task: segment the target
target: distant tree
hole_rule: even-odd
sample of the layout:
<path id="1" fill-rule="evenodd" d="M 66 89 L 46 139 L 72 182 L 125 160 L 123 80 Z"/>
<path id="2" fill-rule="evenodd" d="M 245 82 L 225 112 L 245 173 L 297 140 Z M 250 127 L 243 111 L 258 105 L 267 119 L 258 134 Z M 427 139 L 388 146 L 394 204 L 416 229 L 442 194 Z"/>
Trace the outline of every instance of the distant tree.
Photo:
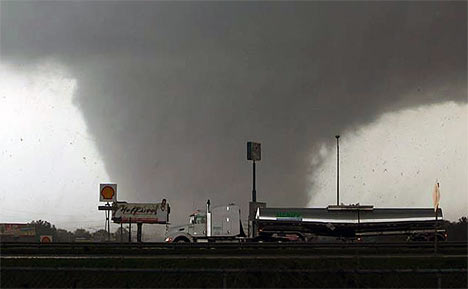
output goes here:
<path id="1" fill-rule="evenodd" d="M 122 241 L 124 242 L 128 241 L 128 233 L 129 233 L 128 229 L 124 228 L 123 227 L 121 231 L 121 229 L 120 227 L 115 231 L 114 235 L 115 237 L 115 241 L 120 242 L 122 236 Z"/>
<path id="2" fill-rule="evenodd" d="M 56 237 L 54 241 L 59 242 L 73 242 L 74 240 L 74 235 L 73 233 L 63 229 L 57 229 L 56 233 Z"/>
<path id="3" fill-rule="evenodd" d="M 445 227 L 447 231 L 449 241 L 467 241 L 468 239 L 468 218 L 464 216 L 460 218 L 459 218 L 458 222 L 447 222 L 445 223 Z"/>
<path id="4" fill-rule="evenodd" d="M 40 241 L 40 236 L 43 235 L 51 235 L 54 240 L 56 237 L 56 232 L 57 230 L 55 226 L 48 222 L 43 220 L 36 220 L 31 222 L 35 227 L 36 235 L 36 241 Z"/>
<path id="5" fill-rule="evenodd" d="M 93 233 L 92 236 L 93 241 L 102 242 L 107 241 L 108 239 L 108 234 L 106 230 L 102 229 Z"/>
<path id="6" fill-rule="evenodd" d="M 74 231 L 74 234 L 75 240 L 91 240 L 91 233 L 85 229 L 79 228 Z"/>

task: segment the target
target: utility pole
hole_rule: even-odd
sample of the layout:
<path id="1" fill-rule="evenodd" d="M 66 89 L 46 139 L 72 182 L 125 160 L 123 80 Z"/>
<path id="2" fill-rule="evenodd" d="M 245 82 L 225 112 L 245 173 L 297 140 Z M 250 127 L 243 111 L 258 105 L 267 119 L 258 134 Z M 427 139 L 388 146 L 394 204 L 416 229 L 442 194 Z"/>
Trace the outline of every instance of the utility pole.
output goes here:
<path id="1" fill-rule="evenodd" d="M 337 152 L 337 206 L 339 206 L 339 141 L 340 135 L 336 135 Z"/>

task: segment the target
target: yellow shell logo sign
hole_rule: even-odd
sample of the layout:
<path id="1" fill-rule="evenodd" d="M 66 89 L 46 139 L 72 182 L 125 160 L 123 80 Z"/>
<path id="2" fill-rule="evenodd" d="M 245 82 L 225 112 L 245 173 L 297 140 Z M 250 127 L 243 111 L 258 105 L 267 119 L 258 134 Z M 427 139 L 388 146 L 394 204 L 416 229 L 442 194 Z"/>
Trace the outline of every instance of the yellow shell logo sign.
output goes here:
<path id="1" fill-rule="evenodd" d="M 48 236 L 41 236 L 41 239 L 40 239 L 42 243 L 51 243 L 52 241 L 50 237 Z"/>
<path id="2" fill-rule="evenodd" d="M 101 195 L 102 195 L 104 199 L 112 199 L 115 193 L 113 188 L 109 186 L 105 186 L 101 191 Z"/>

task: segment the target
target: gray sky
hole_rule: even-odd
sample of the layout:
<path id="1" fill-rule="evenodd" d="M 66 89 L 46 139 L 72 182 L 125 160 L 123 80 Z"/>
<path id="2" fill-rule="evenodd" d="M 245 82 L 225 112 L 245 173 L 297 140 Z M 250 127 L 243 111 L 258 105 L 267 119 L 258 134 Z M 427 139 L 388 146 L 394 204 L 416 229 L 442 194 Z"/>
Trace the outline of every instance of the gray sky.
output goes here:
<path id="1" fill-rule="evenodd" d="M 195 207 L 202 207 L 208 197 L 213 203 L 236 202 L 245 210 L 251 193 L 251 165 L 246 159 L 246 141 L 253 140 L 263 143 L 263 159 L 258 167 L 258 198 L 272 206 L 305 206 L 321 203 L 316 196 L 334 196 L 334 170 L 319 176 L 333 157 L 334 134 L 352 135 L 379 124 L 384 115 L 435 105 L 453 104 L 446 110 L 435 109 L 436 113 L 461 114 L 457 123 L 440 131 L 463 129 L 466 142 L 458 150 L 466 150 L 467 52 L 467 2 L 370 2 L 358 1 L 336 2 L 152 2 L 92 1 L 56 2 L 2 1 L 0 5 L 0 52 L 3 74 L 17 80 L 17 86 L 30 89 L 20 104 L 14 102 L 16 93 L 4 90 L 7 111 L 17 104 L 19 112 L 13 118 L 30 114 L 32 107 L 38 115 L 45 111 L 37 107 L 65 100 L 68 106 L 61 115 L 48 112 L 50 124 L 59 127 L 52 132 L 34 120 L 15 130 L 15 119 L 3 129 L 10 132 L 2 151 L 16 149 L 17 155 L 4 154 L 2 158 L 12 158 L 24 152 L 19 145 L 29 144 L 32 151 L 39 149 L 31 127 L 38 125 L 51 143 L 42 151 L 42 162 L 51 167 L 49 173 L 20 172 L 8 178 L 12 185 L 1 192 L 2 200 L 14 198 L 18 189 L 27 190 L 32 197 L 49 195 L 45 206 L 55 203 L 64 185 L 50 183 L 46 189 L 37 184 L 46 177 L 66 183 L 67 190 L 81 192 L 60 200 L 65 204 L 96 218 L 98 182 L 109 180 L 118 183 L 120 199 L 138 202 L 153 202 L 165 197 L 171 201 L 174 220 L 181 221 Z M 368 145 L 369 153 L 355 160 L 345 169 L 358 172 L 363 164 L 371 169 L 374 153 L 388 162 L 395 158 L 402 160 L 395 167 L 406 167 L 418 160 L 408 159 L 412 147 L 388 150 L 384 156 L 378 155 L 383 144 L 355 136 L 352 143 Z M 458 176 L 444 180 L 460 188 L 458 194 L 463 200 L 446 209 L 458 212 L 467 212 L 465 177 Z M 433 131 L 421 129 L 423 112 L 403 132 L 419 131 L 413 145 L 426 144 Z M 391 184 L 400 183 L 401 188 L 421 184 L 382 175 L 371 189 L 380 192 Z M 420 194 L 430 194 L 426 188 L 412 188 L 407 194 L 413 206 L 428 206 Z M 441 163 L 427 151 L 419 159 L 422 167 L 434 167 Z M 468 170 L 466 154 L 454 153 L 450 161 L 463 170 Z M 66 173 L 59 161 L 52 162 L 50 158 L 59 158 L 70 164 L 69 157 L 80 161 Z M 30 168 L 31 164 L 11 160 L 9 171 Z M 358 188 L 350 186 L 347 202 L 358 202 Z M 365 200 L 382 206 L 403 204 L 379 201 L 378 194 Z M 432 170 L 424 179 L 430 191 L 436 176 Z M 433 147 L 452 147 L 456 140 L 444 139 Z M 53 78 L 58 81 L 47 85 L 49 92 L 41 84 L 30 86 L 33 81 L 49 81 Z M 32 99 L 31 91 L 57 96 L 48 100 L 46 96 Z M 76 144 L 71 138 L 81 141 L 83 146 L 67 153 L 63 151 Z M 398 146 L 399 135 L 384 142 Z M 73 223 L 75 214 L 71 210 L 63 213 Z M 30 185 L 17 186 L 26 177 Z M 366 169 L 360 178 L 371 178 Z M 73 120 L 74 130 L 66 129 Z M 329 180 L 328 185 L 316 185 Z"/>

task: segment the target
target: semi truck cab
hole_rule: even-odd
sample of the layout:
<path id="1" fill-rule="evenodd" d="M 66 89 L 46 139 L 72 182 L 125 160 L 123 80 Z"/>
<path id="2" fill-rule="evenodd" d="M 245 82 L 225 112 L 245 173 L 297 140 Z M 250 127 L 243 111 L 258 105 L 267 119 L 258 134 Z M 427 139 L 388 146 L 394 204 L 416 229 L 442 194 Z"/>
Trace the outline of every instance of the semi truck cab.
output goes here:
<path id="1" fill-rule="evenodd" d="M 189 216 L 189 223 L 184 225 L 169 227 L 167 232 L 165 242 L 212 242 L 220 240 L 234 240 L 240 237 L 245 237 L 241 224 L 240 211 L 239 205 L 231 204 L 210 208 L 210 201 L 207 201 L 206 211 L 199 210 Z"/>

